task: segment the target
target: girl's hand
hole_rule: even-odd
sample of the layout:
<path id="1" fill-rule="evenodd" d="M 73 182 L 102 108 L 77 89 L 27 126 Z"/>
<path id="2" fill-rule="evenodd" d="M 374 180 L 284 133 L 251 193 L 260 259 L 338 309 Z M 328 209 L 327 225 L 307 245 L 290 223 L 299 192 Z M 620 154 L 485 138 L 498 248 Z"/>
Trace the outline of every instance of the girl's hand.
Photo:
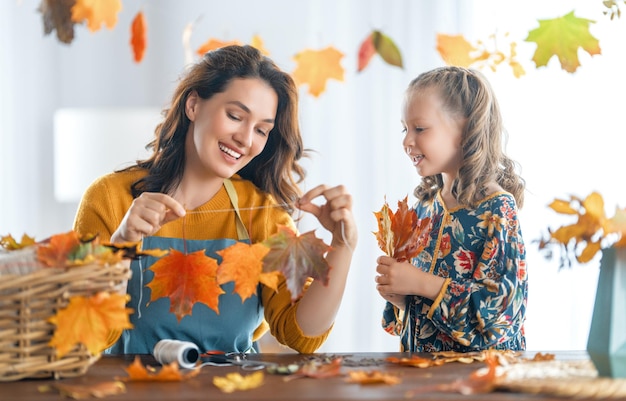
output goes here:
<path id="1" fill-rule="evenodd" d="M 183 206 L 171 197 L 165 194 L 144 192 L 138 198 L 134 199 L 131 205 L 118 228 L 113 234 L 111 238 L 111 242 L 136 242 L 141 241 L 144 236 L 149 236 L 155 233 L 165 224 L 184 216 L 186 212 Z"/>
<path id="2" fill-rule="evenodd" d="M 352 198 L 343 185 L 330 188 L 324 185 L 319 185 L 306 193 L 300 198 L 296 205 L 299 209 L 312 214 L 316 217 L 325 229 L 332 233 L 333 237 L 331 246 L 335 247 L 342 246 L 347 246 L 351 251 L 355 249 L 358 239 L 357 229 L 352 212 Z M 326 203 L 320 206 L 314 204 L 312 201 L 321 196 L 325 197 Z"/>
<path id="3" fill-rule="evenodd" d="M 406 295 L 390 294 L 383 293 L 379 291 L 380 296 L 383 298 L 387 301 L 391 303 L 395 306 L 401 311 L 405 310 L 406 306 Z"/>
<path id="4" fill-rule="evenodd" d="M 376 270 L 379 275 L 374 278 L 377 284 L 376 288 L 381 294 L 414 295 L 419 295 L 433 300 L 438 296 L 446 279 L 423 271 L 417 268 L 408 262 L 399 262 L 395 259 L 387 256 L 380 256 L 377 260 L 378 264 Z"/>

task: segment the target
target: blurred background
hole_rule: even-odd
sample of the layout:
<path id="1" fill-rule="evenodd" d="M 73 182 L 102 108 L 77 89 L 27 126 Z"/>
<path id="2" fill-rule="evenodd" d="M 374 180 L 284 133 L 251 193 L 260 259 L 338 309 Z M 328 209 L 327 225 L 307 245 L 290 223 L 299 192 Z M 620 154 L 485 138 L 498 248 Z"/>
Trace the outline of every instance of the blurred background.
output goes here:
<path id="1" fill-rule="evenodd" d="M 330 185 L 344 184 L 354 196 L 360 237 L 347 289 L 335 327 L 321 352 L 397 351 L 399 341 L 379 328 L 383 302 L 374 289 L 375 259 L 380 253 L 373 234 L 378 229 L 372 212 L 380 210 L 386 199 L 395 211 L 396 202 L 408 195 L 410 204 L 414 203 L 413 190 L 420 180 L 401 146 L 400 106 L 406 85 L 421 72 L 445 64 L 436 47 L 436 34 L 462 35 L 474 44 L 495 35 L 517 42 L 517 58 L 527 73 L 517 79 L 507 65 L 483 70 L 493 85 L 501 105 L 509 138 L 506 151 L 520 163 L 527 183 L 526 202 L 520 217 L 526 244 L 530 288 L 526 329 L 528 350 L 585 349 L 598 274 L 598 261 L 560 271 L 557 260 L 548 261 L 538 250 L 536 241 L 550 228 L 560 224 L 558 216 L 546 206 L 554 199 L 600 191 L 605 200 L 608 214 L 626 204 L 626 190 L 622 187 L 624 115 L 625 21 L 605 15 L 602 0 L 528 0 L 524 2 L 505 0 L 229 0 L 159 0 L 143 1 L 123 0 L 116 26 L 91 32 L 84 25 L 77 26 L 72 44 L 60 43 L 55 32 L 45 36 L 38 0 L 0 1 L 0 235 L 29 235 L 39 239 L 70 230 L 81 193 L 93 178 L 133 162 L 150 138 L 160 110 L 166 104 L 187 61 L 182 34 L 193 23 L 189 44 L 194 50 L 211 38 L 249 43 L 258 34 L 271 57 L 288 73 L 295 69 L 294 55 L 306 49 L 320 50 L 331 45 L 343 53 L 344 81 L 328 80 L 325 91 L 316 97 L 301 86 L 301 126 L 306 147 L 317 151 L 304 163 L 308 173 L 304 190 L 322 183 Z M 573 10 L 577 17 L 591 19 L 590 33 L 599 39 L 602 54 L 594 56 L 579 50 L 580 66 L 573 74 L 563 70 L 555 56 L 546 66 L 537 68 L 532 59 L 537 44 L 524 41 L 541 20 L 563 16 Z M 403 68 L 391 66 L 376 55 L 365 70 L 357 72 L 358 48 L 372 30 L 379 30 L 395 41 L 403 56 Z M 134 63 L 129 43 L 131 21 L 140 9 L 147 19 L 148 39 L 144 60 Z M 302 232 L 318 227 L 307 217 L 298 226 Z"/>

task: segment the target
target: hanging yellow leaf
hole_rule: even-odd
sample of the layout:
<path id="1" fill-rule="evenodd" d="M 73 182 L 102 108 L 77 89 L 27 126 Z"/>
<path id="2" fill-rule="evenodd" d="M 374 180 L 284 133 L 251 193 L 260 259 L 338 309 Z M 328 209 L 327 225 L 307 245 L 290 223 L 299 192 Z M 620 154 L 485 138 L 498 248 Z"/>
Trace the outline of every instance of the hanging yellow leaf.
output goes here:
<path id="1" fill-rule="evenodd" d="M 230 45 L 241 45 L 241 42 L 237 41 L 222 41 L 217 39 L 211 38 L 199 47 L 195 52 L 200 56 L 202 56 L 209 51 L 213 50 Z"/>
<path id="2" fill-rule="evenodd" d="M 140 63 L 143 59 L 145 52 L 147 44 L 147 26 L 146 22 L 145 17 L 142 11 L 139 11 L 136 15 L 131 25 L 131 40 L 130 42 L 133 53 L 135 63 Z"/>
<path id="3" fill-rule="evenodd" d="M 546 66 L 548 62 L 553 56 L 557 56 L 563 70 L 571 73 L 575 72 L 580 65 L 578 54 L 578 50 L 582 49 L 592 56 L 601 53 L 599 42 L 589 31 L 589 25 L 595 21 L 574 16 L 574 11 L 573 11 L 561 17 L 552 19 L 539 20 L 539 27 L 529 32 L 526 41 L 537 43 L 537 48 L 532 59 L 535 63 L 537 67 Z"/>
<path id="4" fill-rule="evenodd" d="M 437 34 L 437 50 L 447 65 L 451 65 L 463 67 L 469 67 L 475 59 L 469 54 L 477 50 L 477 49 L 466 40 L 463 35 L 455 35 Z"/>
<path id="5" fill-rule="evenodd" d="M 122 5 L 121 0 L 76 0 L 75 4 L 72 8 L 72 21 L 79 23 L 87 21 L 88 29 L 92 32 L 98 31 L 104 23 L 109 29 L 114 28 L 117 23 L 117 15 L 122 9 Z"/>
<path id="6" fill-rule="evenodd" d="M 388 36 L 379 31 L 375 30 L 372 34 L 372 40 L 375 48 L 377 52 L 383 59 L 387 63 L 391 65 L 403 68 L 402 56 L 398 48 L 393 40 Z"/>
<path id="7" fill-rule="evenodd" d="M 67 307 L 58 311 L 55 315 L 49 318 L 49 322 L 57 326 L 49 345 L 56 348 L 58 356 L 62 357 L 79 343 L 85 345 L 91 354 L 98 355 L 107 347 L 110 332 L 113 331 L 133 328 L 128 317 L 133 310 L 125 307 L 129 297 L 125 294 L 101 292 L 90 297 L 76 296 L 71 297 Z"/>
<path id="8" fill-rule="evenodd" d="M 298 85 L 309 84 L 309 94 L 318 97 L 326 88 L 326 83 L 328 79 L 344 80 L 344 70 L 339 63 L 344 56 L 340 51 L 333 47 L 328 47 L 322 50 L 305 50 L 295 55 L 293 58 L 296 62 L 297 66 L 292 75 Z"/>
<path id="9" fill-rule="evenodd" d="M 35 238 L 31 237 L 26 234 L 23 234 L 20 242 L 19 243 L 9 234 L 0 238 L 0 246 L 8 250 L 15 250 L 22 249 L 35 244 Z"/>
<path id="10" fill-rule="evenodd" d="M 263 273 L 263 259 L 270 249 L 261 243 L 250 245 L 242 242 L 238 242 L 233 245 L 216 253 L 224 258 L 217 271 L 217 280 L 218 284 L 223 284 L 227 282 L 234 281 L 234 292 L 240 295 L 242 302 L 257 292 L 257 287 L 260 282 L 277 291 L 278 283 L 280 272 L 276 271 Z"/>
<path id="11" fill-rule="evenodd" d="M 196 376 L 200 373 L 200 369 L 195 369 L 189 370 L 184 375 L 180 370 L 177 362 L 175 361 L 169 364 L 163 365 L 161 369 L 157 370 L 151 367 L 147 368 L 141 363 L 140 356 L 136 355 L 132 364 L 125 368 L 124 369 L 129 376 L 123 379 L 124 381 L 141 382 L 162 382 L 183 381 Z"/>
<path id="12" fill-rule="evenodd" d="M 217 282 L 216 275 L 218 266 L 216 260 L 207 256 L 203 250 L 188 254 L 172 249 L 168 255 L 156 261 L 149 269 L 154 272 L 154 279 L 147 285 L 151 290 L 151 302 L 163 297 L 170 297 L 170 312 L 174 313 L 179 321 L 186 315 L 191 315 L 193 305 L 197 302 L 203 303 L 219 314 L 218 299 L 224 292 Z"/>
<path id="13" fill-rule="evenodd" d="M 258 387 L 262 385 L 264 380 L 264 375 L 262 371 L 258 371 L 251 374 L 244 376 L 239 373 L 230 373 L 223 377 L 217 376 L 213 377 L 213 384 L 225 393 L 231 393 L 238 390 L 250 390 Z"/>
<path id="14" fill-rule="evenodd" d="M 254 35 L 252 39 L 250 44 L 258 50 L 264 55 L 266 56 L 270 56 L 270 54 L 268 50 L 264 47 L 264 44 L 262 38 L 258 35 Z"/>
<path id="15" fill-rule="evenodd" d="M 58 40 L 66 44 L 70 44 L 74 38 L 74 22 L 71 18 L 71 9 L 76 0 L 42 0 L 38 9 L 42 15 L 44 26 L 44 34 L 48 35 L 54 30 L 56 30 Z"/>

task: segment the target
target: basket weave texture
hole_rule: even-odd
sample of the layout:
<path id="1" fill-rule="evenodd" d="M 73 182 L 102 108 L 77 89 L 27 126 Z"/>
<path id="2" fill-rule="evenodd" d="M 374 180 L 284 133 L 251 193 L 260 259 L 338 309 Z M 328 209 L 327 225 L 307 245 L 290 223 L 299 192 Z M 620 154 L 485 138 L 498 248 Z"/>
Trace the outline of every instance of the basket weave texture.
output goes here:
<path id="1" fill-rule="evenodd" d="M 119 291 L 130 276 L 130 270 L 124 262 L 113 265 L 90 264 L 83 266 L 66 268 L 34 267 L 25 274 L 15 274 L 0 270 L 0 382 L 13 381 L 28 378 L 52 378 L 57 379 L 82 375 L 99 359 L 101 355 L 92 355 L 83 344 L 77 345 L 69 352 L 61 357 L 57 357 L 55 349 L 49 346 L 56 327 L 47 320 L 67 306 L 71 296 L 90 296 L 102 291 L 112 292 Z"/>

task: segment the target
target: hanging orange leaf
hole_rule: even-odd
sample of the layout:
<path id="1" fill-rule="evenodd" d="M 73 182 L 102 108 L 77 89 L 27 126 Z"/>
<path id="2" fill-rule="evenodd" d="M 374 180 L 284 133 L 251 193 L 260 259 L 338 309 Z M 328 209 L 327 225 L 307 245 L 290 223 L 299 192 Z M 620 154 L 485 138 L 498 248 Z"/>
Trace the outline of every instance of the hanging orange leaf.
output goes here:
<path id="1" fill-rule="evenodd" d="M 147 368 L 141 363 L 140 357 L 136 355 L 132 364 L 124 368 L 128 375 L 129 376 L 123 379 L 125 381 L 151 381 L 162 382 L 183 381 L 196 376 L 200 373 L 200 369 L 195 369 L 189 370 L 184 374 L 181 372 L 176 361 L 169 364 L 163 365 L 161 369 L 157 370 L 151 367 Z"/>
<path id="2" fill-rule="evenodd" d="M 201 250 L 188 254 L 172 249 L 168 255 L 156 261 L 149 269 L 154 272 L 154 278 L 147 286 L 152 289 L 150 301 L 154 301 L 162 297 L 170 297 L 170 312 L 174 313 L 179 321 L 186 315 L 191 315 L 193 305 L 197 302 L 203 303 L 219 314 L 218 299 L 224 292 L 217 282 L 216 275 L 218 266 L 216 260 L 209 257 Z"/>
<path id="3" fill-rule="evenodd" d="M 333 79 L 340 81 L 344 81 L 344 70 L 340 64 L 340 60 L 345 56 L 340 51 L 333 47 L 328 47 L 322 50 L 305 50 L 297 54 L 292 58 L 297 62 L 297 66 L 292 75 L 298 85 L 309 84 L 309 93 L 316 97 L 326 90 L 326 80 Z"/>
<path id="4" fill-rule="evenodd" d="M 142 11 L 139 11 L 134 18 L 131 25 L 131 38 L 130 42 L 133 53 L 135 63 L 140 63 L 143 59 L 145 52 L 147 44 L 147 26 L 146 22 L 145 17 Z"/>
<path id="5" fill-rule="evenodd" d="M 44 26 L 44 34 L 48 35 L 54 30 L 56 30 L 58 40 L 66 44 L 70 44 L 74 38 L 74 22 L 71 18 L 71 9 L 76 0 L 42 0 L 38 9 L 42 14 Z"/>
<path id="6" fill-rule="evenodd" d="M 109 29 L 114 28 L 117 23 L 117 15 L 122 9 L 122 5 L 121 0 L 77 0 L 71 10 L 73 22 L 80 23 L 87 21 L 88 29 L 92 32 L 98 31 L 104 23 Z"/>
<path id="7" fill-rule="evenodd" d="M 557 56 L 563 70 L 571 73 L 575 72 L 580 65 L 578 54 L 579 49 L 582 49 L 592 56 L 601 53 L 599 42 L 589 31 L 589 25 L 595 21 L 574 16 L 574 10 L 562 17 L 551 19 L 539 20 L 539 27 L 529 32 L 526 41 L 537 43 L 537 48 L 533 56 L 533 60 L 537 67 L 546 66 L 548 62 L 553 56 Z"/>
<path id="8" fill-rule="evenodd" d="M 217 271 L 217 281 L 219 285 L 232 281 L 235 283 L 234 292 L 240 295 L 242 302 L 257 292 L 257 287 L 260 282 L 277 291 L 278 283 L 280 272 L 276 271 L 263 273 L 263 259 L 270 249 L 261 243 L 250 245 L 242 242 L 238 242 L 233 245 L 216 253 L 224 258 Z"/>
<path id="9" fill-rule="evenodd" d="M 264 272 L 280 271 L 286 279 L 287 287 L 291 293 L 292 300 L 299 298 L 306 282 L 309 277 L 320 280 L 324 285 L 328 284 L 330 267 L 324 257 L 330 247 L 320 239 L 316 237 L 313 231 L 298 235 L 287 226 L 279 226 L 278 232 L 262 243 L 271 249 L 263 260 L 263 268 Z"/>
<path id="10" fill-rule="evenodd" d="M 241 45 L 241 42 L 236 40 L 232 41 L 222 41 L 217 39 L 211 38 L 197 49 L 196 52 L 199 56 L 202 56 L 209 51 L 217 49 L 223 47 L 231 45 Z"/>
<path id="11" fill-rule="evenodd" d="M 223 377 L 217 376 L 213 377 L 213 384 L 223 392 L 227 393 L 231 393 L 238 390 L 241 391 L 250 390 L 258 387 L 262 385 L 264 381 L 264 375 L 262 371 L 258 371 L 245 376 L 244 376 L 237 372 L 229 373 Z"/>
<path id="12" fill-rule="evenodd" d="M 71 350 L 79 343 L 85 345 L 91 354 L 98 355 L 107 347 L 110 332 L 113 331 L 133 328 L 128 316 L 133 310 L 125 307 L 129 297 L 125 294 L 100 292 L 90 297 L 76 296 L 71 297 L 67 307 L 58 311 L 55 315 L 49 318 L 49 322 L 57 326 L 49 345 L 56 348 L 58 356 L 61 357 Z"/>
<path id="13" fill-rule="evenodd" d="M 410 260 L 421 252 L 427 244 L 429 238 L 430 226 L 430 218 L 418 219 L 414 210 L 408 207 L 408 196 L 398 203 L 398 208 L 395 214 L 390 210 L 386 201 L 380 211 L 374 213 L 378 223 L 379 232 L 374 233 L 377 239 L 379 247 L 388 255 L 400 261 Z"/>
<path id="14" fill-rule="evenodd" d="M 15 250 L 22 249 L 35 244 L 35 238 L 31 237 L 26 234 L 23 234 L 20 242 L 17 242 L 9 233 L 8 235 L 0 237 L 0 246 L 8 250 Z"/>
<path id="15" fill-rule="evenodd" d="M 92 397 L 97 398 L 103 398 L 112 395 L 122 394 L 126 392 L 126 387 L 124 383 L 120 381 L 107 381 L 93 384 L 77 384 L 55 383 L 39 386 L 37 390 L 41 393 L 54 392 L 58 392 L 61 396 L 78 400 Z"/>
<path id="16" fill-rule="evenodd" d="M 477 50 L 477 49 L 466 40 L 463 35 L 455 35 L 437 34 L 437 50 L 445 62 L 449 65 L 464 67 L 469 67 L 475 59 L 470 54 Z"/>
<path id="17" fill-rule="evenodd" d="M 52 236 L 48 242 L 40 245 L 37 250 L 37 256 L 40 261 L 48 266 L 55 267 L 63 267 L 67 266 L 70 253 L 81 243 L 76 232 L 70 231 L 63 234 L 57 234 Z"/>
<path id="18" fill-rule="evenodd" d="M 356 383 L 364 385 L 371 384 L 384 384 L 393 385 L 398 384 L 402 381 L 398 376 L 388 373 L 384 373 L 380 371 L 376 370 L 371 371 L 355 370 L 357 371 L 348 371 L 348 378 L 346 378 L 346 382 L 352 383 Z"/>

